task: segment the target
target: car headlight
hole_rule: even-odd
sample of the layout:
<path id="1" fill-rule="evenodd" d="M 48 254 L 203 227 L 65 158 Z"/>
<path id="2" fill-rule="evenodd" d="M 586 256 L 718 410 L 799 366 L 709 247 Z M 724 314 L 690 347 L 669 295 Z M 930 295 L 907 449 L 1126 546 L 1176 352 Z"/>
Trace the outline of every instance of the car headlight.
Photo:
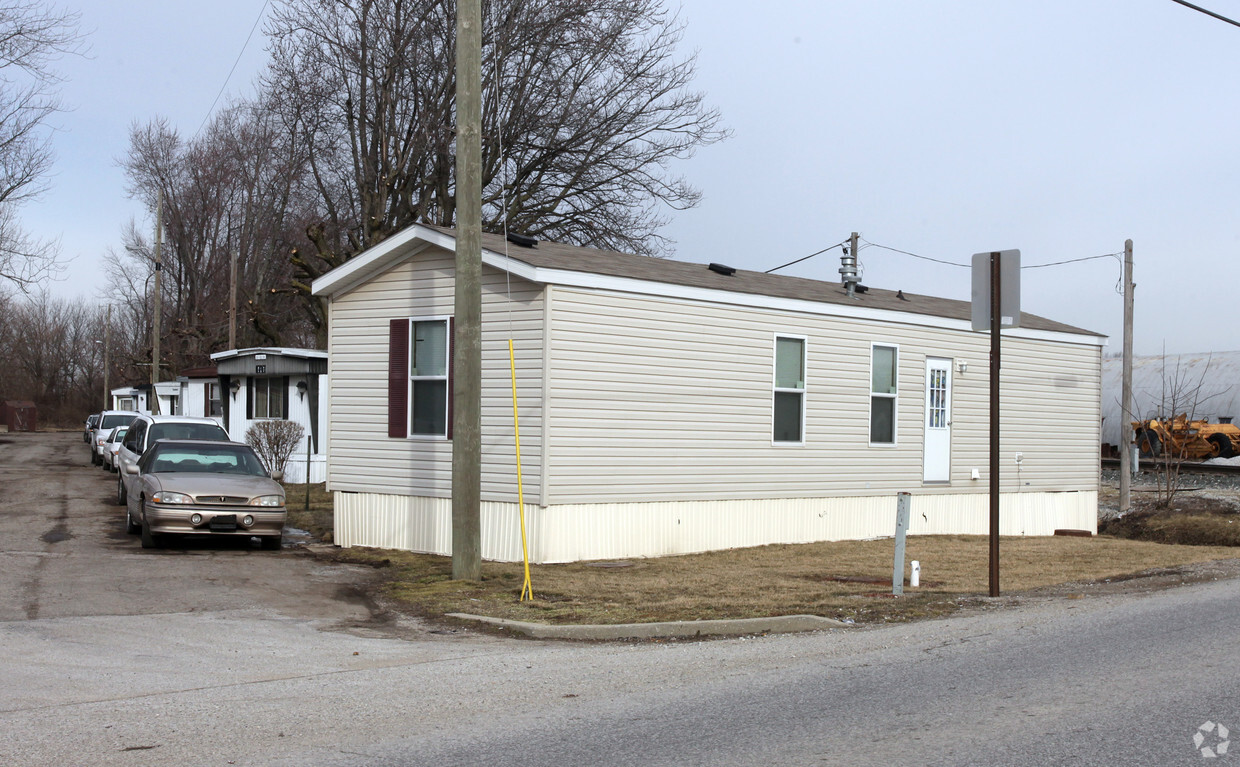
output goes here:
<path id="1" fill-rule="evenodd" d="M 151 500 L 156 503 L 167 504 L 191 504 L 195 502 L 192 497 L 186 494 L 167 491 L 159 491 L 151 496 Z"/>
<path id="2" fill-rule="evenodd" d="M 284 505 L 284 497 L 281 495 L 267 495 L 255 497 L 247 505 L 269 507 L 279 507 Z"/>

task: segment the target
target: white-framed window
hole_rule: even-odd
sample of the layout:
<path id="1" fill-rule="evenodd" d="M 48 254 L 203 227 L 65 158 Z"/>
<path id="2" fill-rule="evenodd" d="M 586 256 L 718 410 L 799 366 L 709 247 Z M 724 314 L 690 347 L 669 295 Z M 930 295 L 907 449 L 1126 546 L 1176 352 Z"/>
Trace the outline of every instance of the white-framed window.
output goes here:
<path id="1" fill-rule="evenodd" d="M 409 435 L 447 438 L 449 431 L 449 322 L 447 318 L 411 319 L 409 338 Z"/>
<path id="2" fill-rule="evenodd" d="M 254 403 L 252 403 L 254 419 L 281 419 L 286 417 L 284 384 L 284 380 L 281 376 L 273 378 L 255 378 L 253 384 Z"/>
<path id="3" fill-rule="evenodd" d="M 898 346 L 876 343 L 871 345 L 871 369 L 870 418 L 869 440 L 871 445 L 882 446 L 896 445 L 897 402 L 898 388 Z"/>
<path id="4" fill-rule="evenodd" d="M 801 336 L 775 335 L 774 344 L 774 363 L 772 413 L 772 440 L 775 445 L 797 445 L 804 444 L 806 357 L 806 338 Z"/>

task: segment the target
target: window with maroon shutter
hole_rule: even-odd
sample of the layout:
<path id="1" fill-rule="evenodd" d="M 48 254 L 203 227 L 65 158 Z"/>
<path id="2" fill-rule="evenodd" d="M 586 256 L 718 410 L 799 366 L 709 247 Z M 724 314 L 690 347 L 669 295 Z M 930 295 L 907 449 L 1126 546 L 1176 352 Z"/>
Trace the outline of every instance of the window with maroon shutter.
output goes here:
<path id="1" fill-rule="evenodd" d="M 413 436 L 451 438 L 451 318 L 414 318 L 405 320 L 391 320 L 389 329 L 388 425 L 391 438 Z"/>
<path id="2" fill-rule="evenodd" d="M 410 421 L 410 434 L 417 435 L 448 437 L 450 336 L 448 319 L 415 320 L 411 321 L 411 352 L 410 375 L 411 384 Z"/>
<path id="3" fill-rule="evenodd" d="M 409 333 L 410 323 L 408 319 L 395 319 L 390 321 L 389 334 L 388 399 L 388 437 L 406 437 L 408 433 L 409 356 Z"/>

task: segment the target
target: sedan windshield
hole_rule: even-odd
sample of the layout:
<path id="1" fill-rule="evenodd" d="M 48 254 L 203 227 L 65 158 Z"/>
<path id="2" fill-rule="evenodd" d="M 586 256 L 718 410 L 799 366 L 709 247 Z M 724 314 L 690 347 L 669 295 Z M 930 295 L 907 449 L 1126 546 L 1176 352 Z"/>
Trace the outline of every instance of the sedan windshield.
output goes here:
<path id="1" fill-rule="evenodd" d="M 253 451 L 241 445 L 208 446 L 204 445 L 164 445 L 157 446 L 157 451 L 148 465 L 147 471 L 151 473 L 174 472 L 205 473 L 215 473 L 267 477 L 267 473 Z"/>

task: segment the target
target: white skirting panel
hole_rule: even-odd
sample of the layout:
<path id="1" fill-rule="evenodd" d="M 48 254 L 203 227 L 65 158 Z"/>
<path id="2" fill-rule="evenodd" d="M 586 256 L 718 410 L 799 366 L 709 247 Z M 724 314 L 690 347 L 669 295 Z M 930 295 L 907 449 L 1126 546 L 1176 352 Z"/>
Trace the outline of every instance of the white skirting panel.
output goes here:
<path id="1" fill-rule="evenodd" d="M 531 561 L 541 563 L 671 555 L 779 543 L 796 543 L 892 536 L 895 528 L 896 496 L 844 498 L 570 505 L 542 508 L 527 505 L 526 521 Z M 335 539 L 338 545 L 389 548 L 447 555 L 451 553 L 451 501 L 447 499 L 335 492 Z M 1001 535 L 1050 535 L 1058 527 L 1096 531 L 1097 492 L 1081 492 L 1004 494 L 1001 498 Z M 910 534 L 987 534 L 989 527 L 989 497 L 982 494 L 913 496 Z M 522 555 L 519 517 L 516 503 L 483 503 L 481 509 L 483 558 L 490 560 L 520 561 Z"/>

